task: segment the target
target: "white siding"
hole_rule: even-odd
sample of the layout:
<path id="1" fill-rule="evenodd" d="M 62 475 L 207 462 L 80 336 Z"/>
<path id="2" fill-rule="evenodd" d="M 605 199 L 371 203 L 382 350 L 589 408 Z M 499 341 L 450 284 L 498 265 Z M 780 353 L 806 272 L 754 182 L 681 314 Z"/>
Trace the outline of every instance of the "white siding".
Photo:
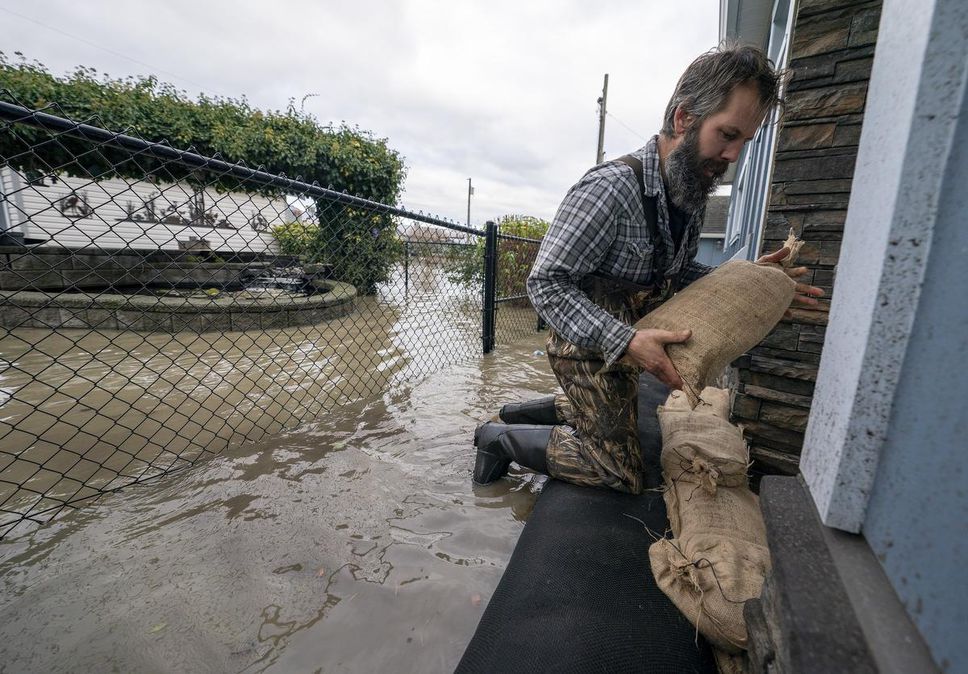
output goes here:
<path id="1" fill-rule="evenodd" d="M 47 177 L 41 182 L 30 183 L 24 175 L 8 167 L 0 170 L 0 181 L 5 197 L 5 205 L 11 231 L 22 233 L 26 238 L 47 240 L 49 244 L 72 248 L 90 247 L 178 250 L 178 242 L 194 237 L 206 239 L 214 251 L 231 252 L 275 252 L 276 245 L 269 231 L 255 231 L 250 223 L 253 217 L 262 216 L 269 228 L 291 219 L 287 205 L 282 198 L 271 200 L 261 196 L 237 192 L 227 193 L 205 190 L 204 199 L 207 212 L 228 226 L 216 227 L 157 222 L 138 222 L 127 217 L 130 210 L 141 219 L 147 215 L 144 204 L 153 198 L 157 212 L 167 212 L 172 209 L 186 219 L 194 188 L 184 183 L 166 184 L 110 179 L 97 182 L 68 176 Z M 63 199 L 73 194 L 82 196 L 91 211 L 83 216 L 75 211 L 71 218 L 62 214 Z"/>

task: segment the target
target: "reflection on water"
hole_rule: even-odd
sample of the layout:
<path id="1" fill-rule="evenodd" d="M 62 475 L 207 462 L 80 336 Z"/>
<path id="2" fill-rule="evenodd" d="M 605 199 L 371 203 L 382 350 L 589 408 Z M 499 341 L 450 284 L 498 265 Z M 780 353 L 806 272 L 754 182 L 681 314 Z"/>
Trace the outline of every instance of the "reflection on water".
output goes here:
<path id="1" fill-rule="evenodd" d="M 434 260 L 412 259 L 406 279 L 401 268 L 377 296 L 359 298 L 353 315 L 316 325 L 254 332 L 153 334 L 72 330 L 17 330 L 0 333 L 0 537 L 26 513 L 42 522 L 65 501 L 80 503 L 104 489 L 118 487 L 190 465 L 204 454 L 216 454 L 228 447 L 256 441 L 354 401 L 366 399 L 391 387 L 459 361 L 476 358 L 480 351 L 480 298 L 478 290 L 450 283 Z M 508 318 L 521 314 L 520 324 L 531 324 L 531 310 L 501 309 Z"/>
<path id="2" fill-rule="evenodd" d="M 41 528 L 0 543 L 1 612 L 0 657 L 10 671 L 220 671 L 430 672 L 453 671 L 492 593 L 530 509 L 540 480 L 530 474 L 476 489 L 471 486 L 473 427 L 505 402 L 546 394 L 555 388 L 545 357 L 532 352 L 545 346 L 538 335 L 485 358 L 450 367 L 415 382 L 390 381 L 383 390 L 325 414 L 321 420 L 277 436 L 234 447 L 187 470 L 106 497 Z"/>

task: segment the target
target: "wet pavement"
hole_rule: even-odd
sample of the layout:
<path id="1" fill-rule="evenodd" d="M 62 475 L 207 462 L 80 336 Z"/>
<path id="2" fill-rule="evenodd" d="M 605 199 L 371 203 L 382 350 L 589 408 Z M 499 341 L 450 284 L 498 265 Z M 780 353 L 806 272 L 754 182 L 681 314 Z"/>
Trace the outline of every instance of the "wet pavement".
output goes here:
<path id="1" fill-rule="evenodd" d="M 542 480 L 527 473 L 482 489 L 471 486 L 473 427 L 507 402 L 551 393 L 555 386 L 539 335 L 412 382 L 388 382 L 386 388 L 286 433 L 233 448 L 184 470 L 111 495 L 33 531 L 0 541 L 0 672 L 123 671 L 159 672 L 208 671 L 431 672 L 454 670 L 511 553 Z"/>

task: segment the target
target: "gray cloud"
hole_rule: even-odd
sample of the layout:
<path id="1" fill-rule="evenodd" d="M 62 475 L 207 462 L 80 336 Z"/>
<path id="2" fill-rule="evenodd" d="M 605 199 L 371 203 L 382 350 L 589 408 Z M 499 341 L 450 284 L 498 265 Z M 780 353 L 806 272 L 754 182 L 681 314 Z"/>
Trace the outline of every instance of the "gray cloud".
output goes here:
<path id="1" fill-rule="evenodd" d="M 263 2 L 117 2 L 81 3 L 53 0 L 45 2 L 0 2 L 1 7 L 44 23 L 48 28 L 0 10 L 0 42 L 8 53 L 17 50 L 46 64 L 56 74 L 85 64 L 116 76 L 154 74 L 194 95 L 200 91 L 247 99 L 260 108 L 282 109 L 312 92 L 304 107 L 324 123 L 345 120 L 384 138 L 405 157 L 410 170 L 403 201 L 408 206 L 462 221 L 466 218 L 466 178 L 474 178 L 473 224 L 511 211 L 551 218 L 565 190 L 593 163 L 597 134 L 596 103 L 604 72 L 610 73 L 606 153 L 612 158 L 638 147 L 658 129 L 662 112 L 678 76 L 692 58 L 715 44 L 719 13 L 717 0 L 685 0 L 673 3 L 610 0 L 593 5 L 579 1 L 445 3 L 432 0 L 377 2 L 370 0 Z"/>

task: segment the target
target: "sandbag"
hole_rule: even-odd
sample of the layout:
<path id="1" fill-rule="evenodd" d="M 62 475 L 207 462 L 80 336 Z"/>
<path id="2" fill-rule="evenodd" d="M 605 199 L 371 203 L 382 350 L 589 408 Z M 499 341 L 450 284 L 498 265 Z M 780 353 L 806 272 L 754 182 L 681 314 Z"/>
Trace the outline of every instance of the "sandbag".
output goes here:
<path id="1" fill-rule="evenodd" d="M 661 459 L 665 489 L 663 494 L 674 539 L 660 539 L 649 548 L 650 563 L 659 586 L 706 638 L 718 648 L 733 654 L 747 647 L 747 635 L 743 612 L 744 601 L 759 596 L 770 565 L 765 528 L 757 497 L 749 490 L 747 481 L 748 449 L 741 430 L 713 412 L 715 404 L 699 405 L 693 410 L 682 404 L 682 395 L 672 396 L 657 411 L 663 446 Z M 723 662 L 732 665 L 742 661 L 724 658 Z"/>
<path id="2" fill-rule="evenodd" d="M 738 260 L 725 263 L 706 276 L 697 280 L 634 324 L 635 329 L 692 330 L 692 337 L 685 343 L 667 345 L 666 349 L 684 384 L 684 390 L 693 409 L 699 403 L 700 392 L 724 371 L 727 365 L 763 340 L 781 319 L 793 300 L 796 285 L 779 264 L 757 264 L 749 261 Z"/>
<path id="3" fill-rule="evenodd" d="M 678 390 L 672 390 L 662 407 L 671 410 L 683 410 L 687 411 L 692 409 L 687 396 L 684 391 Z"/>
<path id="4" fill-rule="evenodd" d="M 724 420 L 728 420 L 730 415 L 730 390 L 708 386 L 701 391 L 699 402 L 695 409 L 698 411 L 709 413 L 719 417 Z"/>
<path id="5" fill-rule="evenodd" d="M 748 451 L 742 432 L 723 418 L 704 411 L 702 404 L 693 411 L 679 407 L 659 406 L 657 413 L 663 440 L 663 448 L 660 459 L 663 472 L 667 484 L 680 481 L 701 485 L 709 494 L 715 494 L 718 486 L 743 486 L 747 485 Z"/>
<path id="6" fill-rule="evenodd" d="M 699 403 L 694 410 L 715 415 L 728 420 L 730 413 L 730 390 L 708 386 L 701 391 Z M 663 406 L 668 409 L 681 409 L 688 410 L 692 408 L 686 393 L 680 390 L 672 390 Z"/>
<path id="7" fill-rule="evenodd" d="M 713 645 L 730 653 L 736 653 L 747 648 L 748 636 L 743 615 L 743 608 L 746 601 L 760 596 L 763 580 L 770 569 L 769 551 L 765 546 L 742 542 L 718 534 L 697 534 L 687 538 L 659 540 L 649 548 L 650 562 L 658 585 L 677 607 Z"/>
<path id="8" fill-rule="evenodd" d="M 673 537 L 678 537 L 681 531 L 681 520 L 679 514 L 678 490 L 669 487 L 667 481 L 667 487 L 662 491 L 663 499 L 665 504 L 670 527 Z"/>
<path id="9" fill-rule="evenodd" d="M 680 538 L 702 533 L 713 533 L 731 537 L 735 540 L 764 545 L 766 538 L 765 528 L 757 497 L 747 487 L 721 487 L 712 495 L 700 485 L 679 480 L 669 485 L 664 494 L 671 494 L 666 502 L 677 505 L 678 532 L 673 526 L 673 534 Z"/>

